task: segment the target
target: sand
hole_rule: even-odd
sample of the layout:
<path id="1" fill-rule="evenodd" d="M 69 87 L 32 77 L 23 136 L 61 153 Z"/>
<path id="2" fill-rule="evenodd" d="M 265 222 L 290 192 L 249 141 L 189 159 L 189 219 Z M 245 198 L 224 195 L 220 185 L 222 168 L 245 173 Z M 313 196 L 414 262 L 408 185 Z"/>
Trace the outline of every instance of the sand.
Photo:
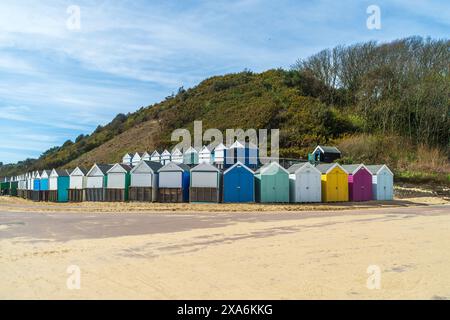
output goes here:
<path id="1" fill-rule="evenodd" d="M 27 237 L 0 239 L 0 299 L 239 299 L 450 299 L 450 206 L 429 206 L 397 209 L 394 214 L 391 208 L 381 208 L 359 216 L 354 210 L 334 215 L 293 219 L 234 221 L 219 227 L 203 227 L 186 231 L 65 241 Z M 70 265 L 79 266 L 81 273 L 81 286 L 79 290 L 68 290 L 66 283 L 69 276 L 66 271 Z M 380 290 L 367 288 L 368 266 L 377 266 L 381 272 Z"/>

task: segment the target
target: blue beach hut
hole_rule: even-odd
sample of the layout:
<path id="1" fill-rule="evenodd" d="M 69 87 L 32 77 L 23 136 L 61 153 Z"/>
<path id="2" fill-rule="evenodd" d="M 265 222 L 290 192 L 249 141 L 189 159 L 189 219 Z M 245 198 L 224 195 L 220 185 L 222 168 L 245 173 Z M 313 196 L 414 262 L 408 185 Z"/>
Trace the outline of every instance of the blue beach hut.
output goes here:
<path id="1" fill-rule="evenodd" d="M 223 175 L 223 202 L 241 203 L 244 202 L 255 202 L 254 173 L 255 172 L 240 162 L 237 163 L 225 171 Z"/>

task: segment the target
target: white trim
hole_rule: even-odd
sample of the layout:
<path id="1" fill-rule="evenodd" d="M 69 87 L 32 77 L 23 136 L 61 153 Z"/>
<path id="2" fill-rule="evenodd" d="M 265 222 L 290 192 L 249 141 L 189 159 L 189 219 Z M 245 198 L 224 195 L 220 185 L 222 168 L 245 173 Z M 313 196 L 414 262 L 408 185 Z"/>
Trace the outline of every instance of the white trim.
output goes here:
<path id="1" fill-rule="evenodd" d="M 393 177 L 394 175 L 394 174 L 387 165 L 383 164 L 381 168 L 377 171 L 376 175 L 378 175 L 380 171 L 384 170 L 382 169 L 385 168 L 390 172 Z"/>
<path id="2" fill-rule="evenodd" d="M 296 174 L 304 170 L 306 169 L 304 168 L 310 168 L 314 170 L 320 174 L 322 174 L 317 168 L 308 162 L 305 162 L 301 167 L 296 170 L 295 170 L 293 174 Z"/>
<path id="3" fill-rule="evenodd" d="M 327 174 L 337 166 L 338 167 L 346 173 L 349 174 L 349 172 L 343 168 L 340 164 L 336 163 L 335 163 L 324 173 Z"/>
<path id="4" fill-rule="evenodd" d="M 127 170 L 123 168 L 121 164 L 117 163 L 113 165 L 113 167 L 108 170 L 107 173 L 108 175 L 111 172 L 115 173 L 113 172 L 113 168 L 114 169 L 118 166 L 124 171 L 120 172 L 114 172 L 117 173 L 127 173 Z"/>

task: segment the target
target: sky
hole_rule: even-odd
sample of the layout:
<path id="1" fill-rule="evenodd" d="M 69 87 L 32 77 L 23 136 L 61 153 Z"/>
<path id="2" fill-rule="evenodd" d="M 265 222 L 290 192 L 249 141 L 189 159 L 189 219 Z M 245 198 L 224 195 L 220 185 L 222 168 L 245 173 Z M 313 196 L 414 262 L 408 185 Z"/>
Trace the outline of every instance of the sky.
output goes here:
<path id="1" fill-rule="evenodd" d="M 448 38 L 450 29 L 450 7 L 447 1 L 416 1 L 412 0 L 370 1 L 237 0 L 121 1 L 47 0 L 37 1 L 16 0 L 0 2 L 0 162 L 11 163 L 28 158 L 37 158 L 46 150 L 69 139 L 74 140 L 78 135 L 91 133 L 99 124 L 107 124 L 117 113 L 127 113 L 160 101 L 182 87 L 193 87 L 207 77 L 249 69 L 258 72 L 277 67 L 288 68 L 299 58 L 305 58 L 325 48 L 372 40 L 383 42 L 415 35 L 437 38 Z M 374 11 L 366 12 L 372 4 L 380 9 L 379 29 L 368 28 L 367 21 Z"/>

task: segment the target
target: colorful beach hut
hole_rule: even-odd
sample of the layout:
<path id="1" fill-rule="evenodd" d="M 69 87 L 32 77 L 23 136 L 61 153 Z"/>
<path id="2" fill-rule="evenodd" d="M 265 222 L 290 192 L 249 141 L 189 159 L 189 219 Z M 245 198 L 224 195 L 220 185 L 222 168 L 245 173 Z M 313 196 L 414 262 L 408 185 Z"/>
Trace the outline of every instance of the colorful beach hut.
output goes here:
<path id="1" fill-rule="evenodd" d="M 128 201 L 129 190 L 130 182 L 130 173 L 133 167 L 126 165 L 117 163 L 112 166 L 107 172 L 107 185 L 105 191 L 105 201 L 112 202 L 121 202 Z"/>
<path id="2" fill-rule="evenodd" d="M 394 175 L 392 171 L 385 165 L 368 165 L 367 168 L 372 174 L 372 184 L 373 200 L 393 200 L 394 193 L 393 190 L 393 185 Z"/>
<path id="3" fill-rule="evenodd" d="M 32 195 L 31 197 L 33 201 L 41 201 L 41 191 L 40 193 L 41 187 L 41 176 L 39 172 L 37 170 L 34 174 L 33 181 L 33 186 Z"/>
<path id="4" fill-rule="evenodd" d="M 349 200 L 357 202 L 360 201 L 369 201 L 373 199 L 372 190 L 372 173 L 362 164 L 354 164 L 350 165 L 341 165 L 348 173 L 348 180 Z"/>
<path id="5" fill-rule="evenodd" d="M 321 202 L 321 172 L 308 162 L 292 165 L 288 170 L 289 174 L 290 188 L 290 202 L 300 203 L 317 202 Z"/>
<path id="6" fill-rule="evenodd" d="M 228 203 L 247 203 L 255 201 L 255 184 L 254 171 L 246 166 L 242 162 L 237 162 L 236 164 L 224 171 L 223 176 L 223 202 Z"/>
<path id="7" fill-rule="evenodd" d="M 51 170 L 43 170 L 40 175 L 41 175 L 40 186 L 40 199 L 45 202 L 49 201 L 49 179 L 51 172 Z"/>
<path id="8" fill-rule="evenodd" d="M 334 162 L 336 160 L 341 158 L 341 153 L 338 148 L 330 146 L 322 146 L 318 145 L 313 152 L 313 157 L 315 162 L 319 162 L 330 163 Z"/>
<path id="9" fill-rule="evenodd" d="M 199 151 L 196 149 L 192 147 L 189 147 L 185 152 L 183 158 L 183 163 L 189 165 L 195 165 L 199 164 Z"/>
<path id="10" fill-rule="evenodd" d="M 190 176 L 190 202 L 195 202 L 216 203 L 220 202 L 220 196 L 221 174 L 220 170 L 214 166 L 210 164 L 206 163 L 202 163 L 191 169 Z"/>
<path id="11" fill-rule="evenodd" d="M 96 202 L 100 202 L 105 201 L 105 191 L 107 184 L 107 173 L 112 167 L 112 165 L 98 164 L 94 164 L 91 168 L 86 175 L 85 201 Z"/>
<path id="12" fill-rule="evenodd" d="M 56 202 L 68 202 L 68 193 L 70 180 L 69 176 L 69 172 L 67 170 L 53 169 L 49 177 L 49 201 Z"/>
<path id="13" fill-rule="evenodd" d="M 80 202 L 84 201 L 85 195 L 85 191 L 87 184 L 87 180 L 86 175 L 88 172 L 85 168 L 81 167 L 77 167 L 77 168 L 73 170 L 70 174 L 69 197 L 69 201 L 72 202 Z"/>
<path id="14" fill-rule="evenodd" d="M 162 166 L 160 162 L 146 161 L 142 161 L 134 167 L 130 172 L 131 180 L 129 190 L 129 201 L 153 202 L 157 201 L 158 187 L 158 171 Z"/>
<path id="15" fill-rule="evenodd" d="M 189 202 L 190 169 L 189 166 L 181 163 L 170 162 L 158 170 L 159 176 L 158 201 L 164 203 L 170 203 Z"/>
<path id="16" fill-rule="evenodd" d="M 339 164 L 336 163 L 332 164 L 320 164 L 315 167 L 321 172 L 322 186 L 322 202 L 344 202 L 349 200 L 348 191 L 348 173 Z"/>
<path id="17" fill-rule="evenodd" d="M 289 203 L 289 175 L 288 171 L 275 161 L 270 163 L 266 164 L 260 168 L 255 172 L 255 187 L 256 201 L 263 203 Z"/>

